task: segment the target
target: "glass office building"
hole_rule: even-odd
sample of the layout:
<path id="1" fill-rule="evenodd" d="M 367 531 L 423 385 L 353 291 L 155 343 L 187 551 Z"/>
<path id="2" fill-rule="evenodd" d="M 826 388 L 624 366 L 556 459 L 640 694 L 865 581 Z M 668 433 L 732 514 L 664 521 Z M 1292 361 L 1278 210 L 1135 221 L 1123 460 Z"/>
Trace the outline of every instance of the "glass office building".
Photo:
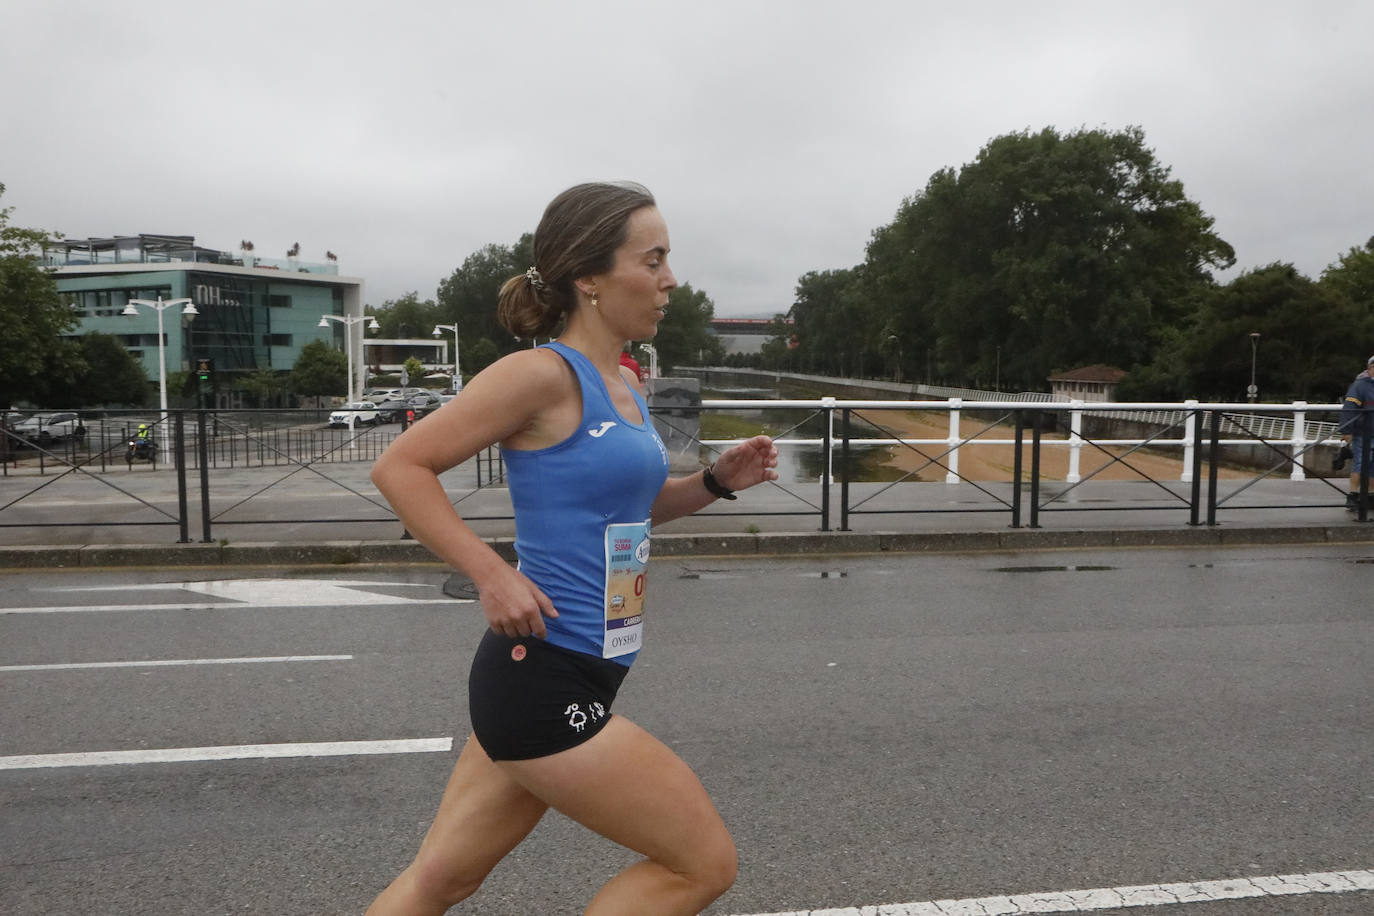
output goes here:
<path id="1" fill-rule="evenodd" d="M 97 331 L 116 336 L 143 365 L 150 379 L 158 379 L 158 317 L 155 309 L 138 308 L 136 317 L 122 314 L 130 299 L 191 299 L 199 315 L 184 316 L 179 306 L 162 312 L 167 371 L 189 370 L 197 359 L 212 358 L 218 375 L 248 373 L 260 369 L 289 370 L 307 342 L 325 340 L 342 350 L 348 337 L 341 321 L 319 328 L 321 315 L 361 316 L 363 312 L 363 280 L 339 276 L 336 265 L 259 258 L 195 246 L 193 236 L 141 236 L 65 241 L 45 252 L 45 260 L 54 269 L 58 289 L 79 317 L 76 335 Z M 362 370 L 361 337 L 353 333 L 355 373 Z"/>

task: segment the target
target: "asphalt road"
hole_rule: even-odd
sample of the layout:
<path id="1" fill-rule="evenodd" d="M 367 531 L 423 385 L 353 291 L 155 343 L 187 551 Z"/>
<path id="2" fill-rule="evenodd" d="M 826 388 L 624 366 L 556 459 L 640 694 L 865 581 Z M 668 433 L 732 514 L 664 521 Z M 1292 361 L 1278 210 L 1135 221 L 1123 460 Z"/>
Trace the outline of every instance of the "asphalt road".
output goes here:
<path id="1" fill-rule="evenodd" d="M 1374 868 L 1374 711 L 1373 549 L 1318 546 L 1177 551 L 1134 550 L 733 561 L 686 559 L 653 562 L 647 644 L 616 708 L 658 734 L 698 770 L 741 849 L 740 879 L 709 913 L 752 914 L 1050 891 Z M 414 853 L 466 731 L 465 667 L 483 626 L 476 606 L 446 599 L 434 568 L 5 572 L 0 580 L 0 903 L 4 914 L 358 914 Z M 633 859 L 623 851 L 552 813 L 457 914 L 577 914 L 603 880 Z M 452 737 L 455 750 L 103 765 L 12 767 L 16 756 Z M 1131 909 L 1149 916 L 1372 913 L 1374 890 Z M 38 669 L 23 666 L 287 657 L 310 660 Z"/>

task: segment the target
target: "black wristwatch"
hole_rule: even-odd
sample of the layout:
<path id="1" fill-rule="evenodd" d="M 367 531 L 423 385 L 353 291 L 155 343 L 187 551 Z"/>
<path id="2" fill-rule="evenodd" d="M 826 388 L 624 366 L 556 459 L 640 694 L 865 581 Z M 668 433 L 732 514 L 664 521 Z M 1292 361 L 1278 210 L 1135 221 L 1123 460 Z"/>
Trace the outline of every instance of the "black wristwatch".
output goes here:
<path id="1" fill-rule="evenodd" d="M 729 500 L 736 500 L 737 498 L 733 491 L 727 488 L 718 481 L 714 474 L 714 463 L 703 470 L 703 483 L 705 487 L 710 493 L 719 498 Z"/>

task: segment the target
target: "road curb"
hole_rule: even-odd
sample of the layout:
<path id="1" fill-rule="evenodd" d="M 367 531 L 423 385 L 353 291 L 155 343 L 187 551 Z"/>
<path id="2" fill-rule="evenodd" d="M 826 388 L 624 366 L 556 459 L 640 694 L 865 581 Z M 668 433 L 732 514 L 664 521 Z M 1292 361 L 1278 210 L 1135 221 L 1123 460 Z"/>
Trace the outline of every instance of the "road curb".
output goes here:
<path id="1" fill-rule="evenodd" d="M 1156 547 L 1200 547 L 1302 544 L 1374 544 L 1374 525 L 1351 524 L 1332 526 L 1238 527 L 1191 527 L 1172 529 L 1019 529 L 973 532 L 846 532 L 656 535 L 653 544 L 654 558 L 693 556 L 788 556 L 943 553 Z M 115 545 L 0 546 L 0 569 L 38 569 L 116 567 L 141 568 L 200 566 L 436 565 L 440 562 L 416 540 L 336 540 L 306 543 L 265 542 Z M 513 538 L 495 538 L 486 540 L 506 561 L 515 561 Z"/>

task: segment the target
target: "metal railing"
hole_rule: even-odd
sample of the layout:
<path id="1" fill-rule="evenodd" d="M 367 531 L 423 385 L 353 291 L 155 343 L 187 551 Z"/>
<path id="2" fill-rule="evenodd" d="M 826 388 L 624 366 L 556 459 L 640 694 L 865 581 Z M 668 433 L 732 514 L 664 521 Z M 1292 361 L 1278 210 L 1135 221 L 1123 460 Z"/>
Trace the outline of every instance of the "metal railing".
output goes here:
<path id="1" fill-rule="evenodd" d="M 1282 473 L 1295 482 L 1314 476 L 1342 500 L 1346 490 L 1329 482 L 1314 461 L 1315 449 L 1338 445 L 1332 420 L 1342 407 L 1336 404 L 1245 405 L 1197 403 L 1108 403 L 944 400 L 901 401 L 820 399 L 810 400 L 703 400 L 700 411 L 787 411 L 802 417 L 774 436 L 779 446 L 818 450 L 820 472 L 808 481 L 769 484 L 787 494 L 781 508 L 703 514 L 817 516 L 821 531 L 832 531 L 832 487 L 839 486 L 839 530 L 848 530 L 852 517 L 867 514 L 1004 513 L 1013 527 L 1039 527 L 1042 515 L 1054 512 L 1187 510 L 1189 525 L 1215 525 L 1219 509 L 1300 507 L 1240 505 L 1235 498 L 1263 479 Z M 110 411 L 88 419 L 83 436 L 47 443 L 27 443 L 10 430 L 0 431 L 0 465 L 5 475 L 38 479 L 33 489 L 0 500 L 0 527 L 177 525 L 182 542 L 189 540 L 188 472 L 198 472 L 202 540 L 211 541 L 213 525 L 309 523 L 342 524 L 396 520 L 386 503 L 327 473 L 327 464 L 370 462 L 399 434 L 399 428 L 324 429 L 325 411 L 170 411 L 165 419 L 147 420 L 161 446 L 153 462 L 131 458 L 126 449 L 141 417 Z M 35 494 L 72 477 L 95 480 L 156 513 L 151 521 L 9 521 L 3 513 Z M 382 513 L 359 518 L 226 518 L 227 513 L 267 494 L 280 483 L 298 473 L 307 473 L 345 489 Z M 1102 474 L 1103 468 L 1083 474 L 1083 454 L 1105 455 L 1106 466 L 1122 465 L 1158 491 L 1163 506 L 1094 507 L 1068 504 L 1068 495 Z M 914 508 L 883 501 L 895 488 L 932 468 L 947 483 L 966 483 L 981 495 L 973 504 L 957 508 Z M 918 458 L 919 467 L 856 496 L 851 457 L 857 449 L 877 446 L 905 450 Z M 244 468 L 280 468 L 283 474 L 225 508 L 212 509 L 212 473 Z M 989 446 L 1013 447 L 1010 490 L 961 471 L 961 453 Z M 178 507 L 174 513 L 132 492 L 123 474 L 146 470 L 175 472 Z M 889 429 L 888 414 L 910 412 L 946 415 L 946 435 L 914 438 Z M 1232 493 L 1223 493 L 1217 480 L 1228 448 L 1249 447 L 1256 475 Z M 1132 466 L 1132 456 L 1142 449 L 1178 454 L 1177 479 L 1162 480 Z M 491 447 L 473 461 L 477 485 L 457 502 L 506 479 L 498 450 Z M 1101 437 L 1084 431 L 1091 424 L 1115 418 L 1156 424 L 1150 433 L 1133 437 Z M 1052 482 L 1042 471 L 1042 456 L 1055 449 L 1068 450 L 1067 474 Z M 676 431 L 705 453 L 719 452 L 740 439 L 704 439 L 690 426 Z M 671 411 L 652 410 L 656 423 L 673 423 L 685 413 L 677 407 Z M 1368 498 L 1364 498 L 1356 517 L 1367 521 Z M 464 516 L 476 520 L 510 519 L 505 515 Z M 1368 496 L 1367 470 L 1360 491 Z M 1361 422 L 1374 425 L 1368 412 Z"/>
<path id="2" fill-rule="evenodd" d="M 1182 497 L 1148 474 L 1133 468 L 1137 475 L 1189 510 L 1189 524 L 1198 525 L 1205 509 L 1206 525 L 1216 525 L 1216 513 L 1256 482 L 1284 469 L 1293 481 L 1308 479 L 1313 448 L 1339 445 L 1336 421 L 1311 421 L 1310 414 L 1339 414 L 1341 404 L 1232 404 L 1189 401 L 1178 403 L 1124 403 L 1009 399 L 968 401 L 956 397 L 941 401 L 844 400 L 829 398 L 814 400 L 702 400 L 702 410 L 811 410 L 825 413 L 826 427 L 823 437 L 789 438 L 792 428 L 774 439 L 780 445 L 820 447 L 825 458 L 819 514 L 822 530 L 829 530 L 829 487 L 834 481 L 834 450 L 841 451 L 841 530 L 849 530 L 849 517 L 860 514 L 916 514 L 942 512 L 1009 512 L 1013 528 L 1022 527 L 1022 490 L 1030 491 L 1030 527 L 1039 527 L 1039 514 L 1049 511 L 1107 511 L 1106 507 L 1053 506 L 1074 488 L 1100 474 L 1102 469 L 1082 477 L 1080 460 L 1085 449 L 1107 454 L 1110 464 L 1124 464 L 1130 453 L 1143 448 L 1181 450 L 1179 481 L 1192 484 L 1189 495 Z M 932 465 L 943 470 L 946 483 L 969 483 L 987 497 L 991 507 L 952 509 L 866 509 L 862 506 Z M 926 463 L 852 506 L 848 473 L 850 450 L 856 443 L 866 446 L 895 446 L 915 450 Z M 857 438 L 851 435 L 851 421 L 856 417 L 886 411 L 914 411 L 948 414 L 948 435 L 938 439 L 894 435 Z M 1003 497 L 960 472 L 960 449 L 978 446 L 1014 446 L 1011 498 Z M 1251 447 L 1271 459 L 1258 476 L 1229 495 L 1219 492 L 1218 474 L 1224 447 Z M 1071 486 L 1042 503 L 1041 457 L 1045 448 L 1067 448 L 1069 470 L 1063 481 Z M 1138 437 L 1094 438 L 1083 433 L 1086 418 L 1123 419 L 1159 427 L 1151 435 Z M 1069 432 L 1062 440 L 1042 436 L 1045 416 L 1066 418 Z M 965 412 L 996 417 L 969 437 L 960 432 Z M 1367 521 L 1369 461 L 1364 460 L 1358 520 Z M 1023 479 L 1023 448 L 1027 431 L 1032 434 L 1029 479 Z M 1008 421 L 1015 426 L 1014 438 L 994 438 L 987 434 Z M 1246 509 L 1327 507 L 1323 504 L 1248 505 Z M 702 440 L 703 445 L 716 451 L 743 439 Z M 1346 491 L 1314 473 L 1332 492 L 1344 498 Z M 1205 498 L 1200 489 L 1204 452 L 1208 483 Z M 843 427 L 837 437 L 834 428 L 835 412 L 841 413 Z M 1113 455 L 1109 448 L 1129 447 L 1126 456 Z M 1115 508 L 1111 511 L 1143 511 L 1145 507 Z M 935 447 L 935 455 L 920 450 L 922 446 Z M 1372 425 L 1368 412 L 1362 422 Z"/>

